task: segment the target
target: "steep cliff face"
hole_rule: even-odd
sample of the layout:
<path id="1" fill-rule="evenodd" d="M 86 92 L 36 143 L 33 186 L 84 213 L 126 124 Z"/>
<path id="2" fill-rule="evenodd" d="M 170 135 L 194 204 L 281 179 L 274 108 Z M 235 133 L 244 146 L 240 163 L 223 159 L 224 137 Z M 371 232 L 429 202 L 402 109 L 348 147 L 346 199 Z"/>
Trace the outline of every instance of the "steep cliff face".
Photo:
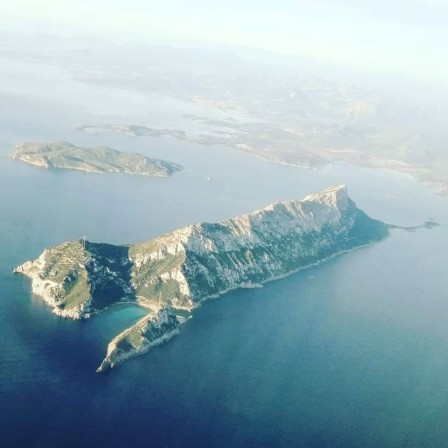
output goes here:
<path id="1" fill-rule="evenodd" d="M 268 281 L 309 265 L 333 255 L 381 239 L 388 234 L 388 226 L 370 218 L 357 208 L 348 196 L 345 186 L 338 186 L 298 201 L 279 202 L 271 205 L 262 210 L 214 224 L 202 223 L 184 228 L 142 244 L 131 246 L 129 252 L 132 265 L 132 281 L 137 295 L 151 301 L 161 298 L 172 307 L 192 309 L 199 302 L 207 297 L 220 294 L 227 290 Z"/>
<path id="2" fill-rule="evenodd" d="M 260 283 L 286 274 L 321 260 L 339 252 L 368 243 L 387 234 L 387 228 L 378 223 L 375 227 L 378 232 L 366 231 L 362 228 L 367 217 L 348 198 L 345 187 L 328 190 L 320 195 L 311 196 L 301 201 L 282 202 L 274 204 L 260 211 L 214 225 L 202 224 L 196 227 L 187 246 L 187 255 L 183 271 L 188 280 L 192 299 L 201 300 L 204 295 L 218 294 L 224 290 L 238 287 L 243 284 Z"/>
<path id="3" fill-rule="evenodd" d="M 69 242 L 45 251 L 37 260 L 25 263 L 14 270 L 31 278 L 33 292 L 42 296 L 58 315 L 71 318 L 88 317 L 119 301 L 134 301 L 151 310 L 147 316 L 113 340 L 109 346 L 108 353 L 99 370 L 111 367 L 130 356 L 143 352 L 177 332 L 180 320 L 175 314 L 181 310 L 192 311 L 203 299 L 221 294 L 231 289 L 262 283 L 288 274 L 334 255 L 384 238 L 388 233 L 388 226 L 369 217 L 357 207 L 348 196 L 345 186 L 337 186 L 297 201 L 278 202 L 258 211 L 214 224 L 202 223 L 183 228 L 142 243 L 125 246 L 117 246 L 79 241 Z"/>

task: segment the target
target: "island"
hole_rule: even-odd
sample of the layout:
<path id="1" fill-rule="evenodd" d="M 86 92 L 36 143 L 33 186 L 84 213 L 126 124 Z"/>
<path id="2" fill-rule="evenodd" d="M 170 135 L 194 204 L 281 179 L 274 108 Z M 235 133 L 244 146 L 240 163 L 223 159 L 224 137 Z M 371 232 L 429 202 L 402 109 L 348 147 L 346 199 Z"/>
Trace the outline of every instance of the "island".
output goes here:
<path id="1" fill-rule="evenodd" d="M 113 132 L 126 135 L 132 137 L 139 137 L 143 136 L 150 137 L 170 137 L 181 140 L 188 140 L 189 138 L 186 132 L 180 130 L 165 128 L 158 129 L 140 125 L 104 124 L 98 125 L 84 125 L 76 127 L 76 130 L 85 132 L 90 135 L 100 135 L 105 132 Z"/>
<path id="2" fill-rule="evenodd" d="M 141 354 L 177 334 L 182 323 L 206 299 L 219 296 L 232 289 L 254 287 L 321 262 L 338 254 L 361 247 L 385 238 L 392 226 L 371 218 L 361 211 L 349 197 L 345 186 L 340 185 L 298 200 L 277 202 L 255 212 L 216 223 L 201 223 L 187 226 L 141 243 L 125 245 L 113 245 L 82 240 L 70 241 L 45 250 L 37 259 L 19 266 L 13 271 L 31 278 L 33 293 L 38 295 L 53 308 L 53 313 L 66 318 L 79 319 L 91 317 L 118 303 L 132 302 L 148 309 L 148 314 L 132 326 L 116 336 L 108 345 L 106 356 L 98 368 L 100 372 L 115 366 L 130 357 Z"/>
<path id="3" fill-rule="evenodd" d="M 122 152 L 115 149 L 104 147 L 87 148 L 74 145 L 68 142 L 54 142 L 50 143 L 38 142 L 27 142 L 16 146 L 10 157 L 38 167 L 78 170 L 91 173 L 101 173 L 110 172 L 159 177 L 167 177 L 181 170 L 181 166 L 175 163 L 159 159 L 147 157 L 138 153 Z"/>

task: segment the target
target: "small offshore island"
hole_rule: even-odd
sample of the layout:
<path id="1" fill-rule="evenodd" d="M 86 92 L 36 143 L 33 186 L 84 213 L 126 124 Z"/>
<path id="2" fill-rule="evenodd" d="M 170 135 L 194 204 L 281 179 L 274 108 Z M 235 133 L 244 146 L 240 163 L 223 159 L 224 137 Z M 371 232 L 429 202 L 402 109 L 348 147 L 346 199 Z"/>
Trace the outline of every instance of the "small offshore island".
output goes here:
<path id="1" fill-rule="evenodd" d="M 51 143 L 33 142 L 27 142 L 16 146 L 10 157 L 38 167 L 78 170 L 90 173 L 100 173 L 111 172 L 158 177 L 167 177 L 182 170 L 181 166 L 175 163 L 159 159 L 149 158 L 138 153 L 122 152 L 111 148 L 103 147 L 87 148 L 74 145 L 68 142 L 55 142 Z"/>
<path id="2" fill-rule="evenodd" d="M 109 342 L 106 356 L 97 370 L 102 371 L 115 366 L 130 357 L 144 353 L 153 346 L 169 339 L 178 332 L 186 316 L 204 300 L 237 288 L 252 287 L 280 278 L 339 254 L 386 238 L 391 226 L 369 217 L 349 198 L 346 187 L 342 185 L 306 197 L 302 200 L 277 202 L 261 210 L 217 223 L 201 223 L 185 227 L 141 243 L 120 246 L 79 240 L 68 242 L 46 250 L 35 260 L 20 265 L 14 271 L 32 279 L 32 291 L 53 308 L 53 313 L 63 317 L 75 319 L 88 318 L 117 303 L 130 302 L 148 308 L 148 314 Z"/>

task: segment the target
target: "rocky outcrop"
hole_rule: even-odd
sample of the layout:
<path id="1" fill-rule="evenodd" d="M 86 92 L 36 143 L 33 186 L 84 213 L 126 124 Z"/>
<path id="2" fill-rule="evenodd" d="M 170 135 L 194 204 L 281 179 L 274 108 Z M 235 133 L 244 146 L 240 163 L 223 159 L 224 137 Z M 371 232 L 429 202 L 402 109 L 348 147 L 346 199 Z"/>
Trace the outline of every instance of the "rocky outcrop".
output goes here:
<path id="1" fill-rule="evenodd" d="M 180 312 L 191 311 L 206 299 L 236 288 L 254 286 L 289 274 L 343 252 L 380 240 L 388 234 L 389 225 L 370 218 L 355 205 L 348 195 L 345 186 L 337 186 L 297 201 L 278 202 L 256 212 L 215 223 L 202 223 L 188 226 L 142 243 L 120 246 L 79 241 L 69 242 L 47 250 L 36 260 L 22 264 L 15 271 L 31 278 L 33 292 L 43 297 L 57 315 L 72 318 L 88 317 L 117 302 L 132 301 L 148 308 L 151 312 L 136 324 L 119 335 L 109 345 L 107 355 L 100 367 L 100 371 L 117 364 L 130 356 L 145 352 L 152 346 L 169 338 L 178 331 L 181 319 L 177 316 Z"/>

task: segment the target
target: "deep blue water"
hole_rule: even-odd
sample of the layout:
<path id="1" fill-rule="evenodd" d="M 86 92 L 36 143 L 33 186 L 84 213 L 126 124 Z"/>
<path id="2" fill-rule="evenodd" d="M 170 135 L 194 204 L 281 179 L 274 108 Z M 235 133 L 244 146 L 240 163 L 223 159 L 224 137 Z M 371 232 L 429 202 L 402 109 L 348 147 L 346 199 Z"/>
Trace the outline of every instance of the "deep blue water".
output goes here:
<path id="1" fill-rule="evenodd" d="M 42 170 L 0 157 L 0 445 L 6 447 L 87 447 L 99 446 L 210 447 L 369 447 L 448 447 L 448 282 L 448 200 L 436 196 L 408 177 L 389 172 L 333 166 L 318 172 L 271 164 L 249 155 L 220 148 L 196 147 L 167 140 L 135 139 L 113 135 L 93 137 L 71 131 L 73 123 L 80 121 L 80 112 L 74 109 L 65 114 L 57 108 L 59 120 L 52 130 L 58 137 L 84 144 L 104 144 L 164 157 L 185 164 L 185 171 L 167 180 Z M 112 337 L 142 315 L 140 309 L 125 307 L 81 323 L 55 318 L 39 299 L 30 294 L 28 281 L 10 273 L 17 264 L 39 255 L 45 247 L 85 235 L 91 240 L 119 243 L 143 240 L 193 221 L 220 219 L 256 209 L 276 200 L 296 198 L 339 182 L 347 182 L 351 197 L 371 216 L 401 225 L 417 225 L 431 217 L 442 224 L 435 229 L 410 232 L 395 230 L 385 241 L 335 258 L 259 289 L 236 291 L 205 303 L 184 326 L 179 337 L 102 375 L 95 372 Z M 50 134 L 50 121 L 54 111 L 41 117 L 42 127 L 32 130 L 16 110 L 0 135 L 0 153 L 6 153 L 13 141 L 29 138 L 27 132 L 41 139 Z"/>

